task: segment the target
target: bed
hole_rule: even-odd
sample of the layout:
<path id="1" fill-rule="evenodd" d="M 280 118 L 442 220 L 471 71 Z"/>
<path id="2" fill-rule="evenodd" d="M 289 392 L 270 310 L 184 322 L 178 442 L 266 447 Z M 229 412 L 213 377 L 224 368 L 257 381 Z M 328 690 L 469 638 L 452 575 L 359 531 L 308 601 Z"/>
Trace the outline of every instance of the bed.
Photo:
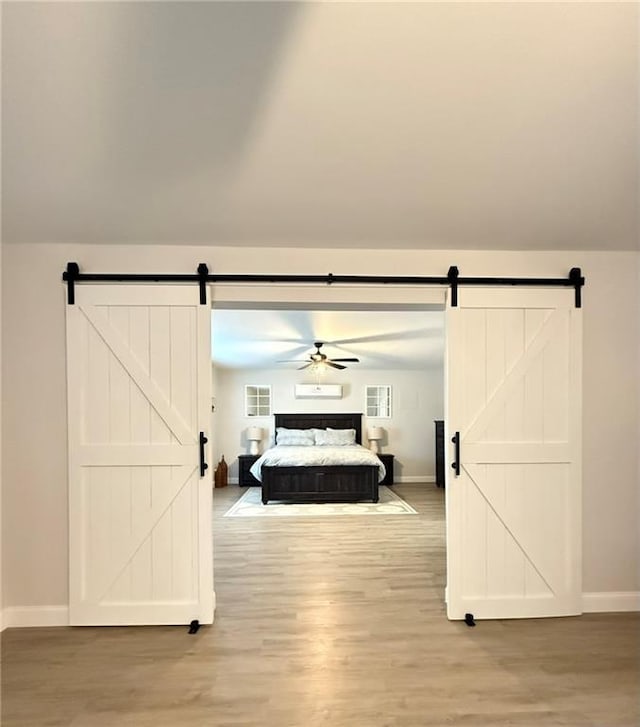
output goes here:
<path id="1" fill-rule="evenodd" d="M 279 447 L 275 446 L 263 454 L 251 469 L 252 474 L 262 483 L 262 501 L 265 505 L 271 500 L 302 502 L 354 502 L 362 500 L 377 502 L 379 497 L 378 484 L 384 477 L 384 466 L 377 457 L 361 446 L 353 450 L 357 460 L 366 460 L 367 464 L 321 464 L 309 465 L 291 462 L 285 457 L 279 458 L 287 464 L 268 464 Z M 362 413 L 335 413 L 331 414 L 301 413 L 297 414 L 275 414 L 276 433 L 281 428 L 292 430 L 355 430 L 355 444 L 362 445 Z M 306 450 L 322 450 L 322 447 L 300 447 Z M 348 458 L 347 447 L 340 447 L 345 451 L 343 459 Z M 293 452 L 293 448 L 286 448 Z"/>

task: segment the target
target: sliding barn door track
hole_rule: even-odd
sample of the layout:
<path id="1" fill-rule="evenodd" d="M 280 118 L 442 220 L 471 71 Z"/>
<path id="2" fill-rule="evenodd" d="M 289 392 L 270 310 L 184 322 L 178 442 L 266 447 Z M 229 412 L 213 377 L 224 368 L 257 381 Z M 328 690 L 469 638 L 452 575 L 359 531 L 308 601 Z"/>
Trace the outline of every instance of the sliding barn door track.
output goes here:
<path id="1" fill-rule="evenodd" d="M 586 281 L 578 267 L 572 268 L 566 278 L 474 277 L 460 276 L 458 266 L 451 266 L 446 276 L 383 276 L 361 275 L 335 275 L 331 273 L 324 275 L 279 275 L 257 274 L 211 274 L 206 263 L 200 263 L 195 274 L 134 274 L 88 273 L 81 272 L 78 263 L 69 261 L 61 279 L 67 283 L 67 303 L 72 306 L 75 302 L 75 284 L 86 282 L 147 282 L 151 283 L 192 282 L 198 285 L 200 290 L 200 304 L 207 305 L 207 283 L 245 283 L 249 284 L 262 283 L 287 284 L 345 284 L 349 285 L 362 284 L 417 286 L 426 286 L 441 285 L 451 287 L 451 306 L 457 307 L 458 286 L 527 286 L 550 287 L 573 287 L 575 291 L 575 307 L 581 308 L 581 290 Z"/>

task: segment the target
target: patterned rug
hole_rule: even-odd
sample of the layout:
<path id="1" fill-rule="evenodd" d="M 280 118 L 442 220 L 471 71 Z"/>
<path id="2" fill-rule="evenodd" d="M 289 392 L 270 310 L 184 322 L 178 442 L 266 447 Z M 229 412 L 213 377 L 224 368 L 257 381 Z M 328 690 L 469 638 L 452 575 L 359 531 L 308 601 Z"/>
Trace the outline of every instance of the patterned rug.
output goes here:
<path id="1" fill-rule="evenodd" d="M 261 503 L 261 487 L 249 487 L 246 491 L 225 514 L 224 517 L 242 517 L 285 516 L 322 517 L 340 515 L 384 515 L 417 514 L 416 510 L 386 486 L 381 486 L 379 491 L 380 499 L 378 503 L 367 502 L 347 503 L 309 503 L 301 504 L 270 501 L 266 506 Z"/>

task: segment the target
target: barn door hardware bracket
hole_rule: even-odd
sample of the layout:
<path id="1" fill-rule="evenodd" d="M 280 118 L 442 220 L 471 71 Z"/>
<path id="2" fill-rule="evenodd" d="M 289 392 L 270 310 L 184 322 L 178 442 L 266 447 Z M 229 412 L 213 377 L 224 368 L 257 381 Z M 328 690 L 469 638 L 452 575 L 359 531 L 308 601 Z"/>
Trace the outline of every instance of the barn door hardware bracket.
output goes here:
<path id="1" fill-rule="evenodd" d="M 200 624 L 199 620 L 195 619 L 190 622 L 188 634 L 196 634 L 200 628 Z"/>
<path id="2" fill-rule="evenodd" d="M 585 283 L 585 278 L 582 276 L 580 267 L 576 267 L 571 269 L 569 275 L 569 279 L 574 287 L 575 291 L 575 308 L 582 308 L 581 290 Z"/>
<path id="3" fill-rule="evenodd" d="M 476 625 L 473 614 L 469 613 L 465 613 L 465 619 L 464 619 L 467 626 L 472 627 Z"/>
<path id="4" fill-rule="evenodd" d="M 457 266 L 451 266 L 448 271 L 447 280 L 450 286 L 451 290 L 451 307 L 457 307 L 458 303 L 458 286 L 459 270 Z"/>
<path id="5" fill-rule="evenodd" d="M 67 301 L 69 305 L 73 305 L 75 302 L 75 283 L 78 279 L 80 272 L 78 264 L 74 262 L 68 262 L 66 270 L 63 274 L 63 280 L 67 282 Z"/>
<path id="6" fill-rule="evenodd" d="M 200 305 L 206 305 L 207 301 L 206 290 L 206 285 L 209 274 L 208 266 L 204 263 L 199 263 L 197 270 L 199 278 Z"/>

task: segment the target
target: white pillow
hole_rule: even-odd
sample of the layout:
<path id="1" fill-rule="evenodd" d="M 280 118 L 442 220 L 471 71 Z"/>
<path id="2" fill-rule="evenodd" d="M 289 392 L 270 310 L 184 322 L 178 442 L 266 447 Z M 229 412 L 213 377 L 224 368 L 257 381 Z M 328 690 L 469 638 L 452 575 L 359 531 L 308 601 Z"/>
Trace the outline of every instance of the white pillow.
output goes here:
<path id="1" fill-rule="evenodd" d="M 348 445 L 352 445 L 356 443 L 356 430 L 352 428 L 350 429 L 334 429 L 328 426 L 327 430 L 336 434 L 343 438 L 344 444 Z"/>
<path id="2" fill-rule="evenodd" d="M 315 444 L 314 433 L 310 430 L 290 429 L 282 427 L 278 427 L 276 430 L 276 445 L 289 446 L 312 446 Z"/>
<path id="3" fill-rule="evenodd" d="M 315 441 L 318 446 L 346 446 L 355 444 L 355 429 L 344 429 L 338 430 L 329 428 L 326 430 L 316 430 L 315 435 Z"/>

